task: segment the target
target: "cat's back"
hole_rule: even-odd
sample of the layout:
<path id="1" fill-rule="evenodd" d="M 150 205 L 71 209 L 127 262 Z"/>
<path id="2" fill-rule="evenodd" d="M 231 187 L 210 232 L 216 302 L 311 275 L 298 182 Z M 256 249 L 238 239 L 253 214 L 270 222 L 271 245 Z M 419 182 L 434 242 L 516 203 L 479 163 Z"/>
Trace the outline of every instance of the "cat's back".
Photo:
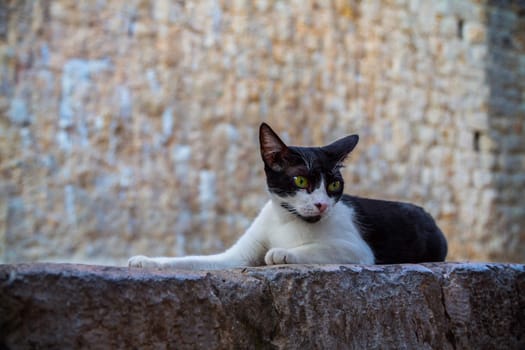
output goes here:
<path id="1" fill-rule="evenodd" d="M 431 216 L 421 207 L 408 203 L 365 198 L 347 195 L 343 195 L 342 202 L 349 207 L 353 208 L 355 212 L 354 219 L 364 240 L 371 246 L 375 256 L 376 263 L 380 264 L 401 263 L 414 263 L 440 261 L 444 261 L 447 253 L 447 245 L 445 237 Z"/>

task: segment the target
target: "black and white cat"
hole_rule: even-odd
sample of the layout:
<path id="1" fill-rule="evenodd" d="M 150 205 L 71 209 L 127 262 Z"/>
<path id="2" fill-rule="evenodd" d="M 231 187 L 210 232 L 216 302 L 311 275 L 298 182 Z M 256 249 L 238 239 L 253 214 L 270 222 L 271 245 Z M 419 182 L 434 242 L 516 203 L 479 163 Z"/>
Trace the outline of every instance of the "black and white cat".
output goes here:
<path id="1" fill-rule="evenodd" d="M 162 257 L 151 258 L 143 256 L 132 257 L 128 263 L 130 267 L 156 267 L 176 269 L 215 269 L 282 264 L 345 264 L 349 263 L 374 264 L 410 263 L 443 261 L 447 253 L 446 239 L 430 215 L 421 208 L 412 204 L 361 198 L 343 194 L 344 183 L 340 170 L 342 163 L 358 142 L 358 135 L 347 136 L 321 148 L 287 146 L 268 125 L 263 123 L 260 127 L 260 148 L 265 170 L 270 199 L 248 229 L 233 246 L 222 253 L 208 256 Z"/>

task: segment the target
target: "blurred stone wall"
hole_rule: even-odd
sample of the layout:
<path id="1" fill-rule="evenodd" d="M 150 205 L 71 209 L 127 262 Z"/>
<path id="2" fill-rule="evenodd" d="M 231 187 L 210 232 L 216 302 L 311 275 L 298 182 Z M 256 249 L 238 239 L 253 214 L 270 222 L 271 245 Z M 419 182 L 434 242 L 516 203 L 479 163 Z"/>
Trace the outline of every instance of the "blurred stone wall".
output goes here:
<path id="1" fill-rule="evenodd" d="M 344 1 L 198 0 L 116 1 L 8 1 L 0 3 L 0 260 L 7 262 L 43 260 L 122 264 L 131 254 L 173 255 L 216 252 L 231 244 L 247 227 L 267 199 L 257 137 L 259 122 L 268 121 L 290 144 L 321 145 L 350 133 L 358 133 L 362 139 L 345 167 L 346 193 L 416 202 L 433 214 L 451 242 L 449 259 L 525 261 L 525 34 L 525 4 L 511 1 Z"/>

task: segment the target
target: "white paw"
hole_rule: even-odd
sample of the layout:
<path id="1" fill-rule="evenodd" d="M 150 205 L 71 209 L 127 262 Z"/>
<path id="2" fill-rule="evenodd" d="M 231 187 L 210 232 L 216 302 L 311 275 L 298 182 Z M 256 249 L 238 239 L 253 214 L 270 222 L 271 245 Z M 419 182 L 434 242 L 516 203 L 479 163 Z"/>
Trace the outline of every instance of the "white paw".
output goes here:
<path id="1" fill-rule="evenodd" d="M 128 261 L 128 266 L 131 267 L 146 268 L 157 267 L 161 267 L 161 264 L 154 259 L 155 258 L 150 258 L 145 256 L 139 255 L 140 256 L 135 256 L 131 257 Z"/>
<path id="2" fill-rule="evenodd" d="M 265 262 L 267 265 L 290 264 L 298 263 L 294 254 L 288 250 L 283 248 L 272 248 L 266 253 L 265 258 Z"/>

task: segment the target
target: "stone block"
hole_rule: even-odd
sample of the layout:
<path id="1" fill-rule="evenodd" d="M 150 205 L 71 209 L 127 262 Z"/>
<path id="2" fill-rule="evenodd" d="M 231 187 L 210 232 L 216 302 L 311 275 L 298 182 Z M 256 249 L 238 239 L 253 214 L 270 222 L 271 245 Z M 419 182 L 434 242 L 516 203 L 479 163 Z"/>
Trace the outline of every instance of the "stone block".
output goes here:
<path id="1" fill-rule="evenodd" d="M 101 266 L 40 264 L 28 265 L 0 265 L 0 345 L 5 348 L 20 349 L 34 346 L 46 348 L 200 348 L 212 349 L 235 348 L 251 349 L 354 348 L 434 348 L 445 349 L 468 348 L 522 348 L 525 344 L 522 336 L 525 329 L 525 266 L 519 265 L 468 263 L 444 263 L 438 264 L 376 266 L 352 265 L 293 265 L 208 272 L 144 270 Z"/>
<path id="2" fill-rule="evenodd" d="M 454 38 L 457 34 L 457 19 L 451 16 L 449 17 L 443 17 L 443 18 L 440 23 L 440 34 L 448 38 Z"/>
<path id="3" fill-rule="evenodd" d="M 470 44 L 483 44 L 486 40 L 486 27 L 482 23 L 472 22 L 468 22 L 464 25 L 463 32 L 463 36 L 466 41 Z"/>
<path id="4" fill-rule="evenodd" d="M 438 201 L 431 198 L 430 184 L 420 181 L 449 178 L 439 191 L 458 194 L 451 199 L 444 195 L 442 205 L 470 211 L 467 193 L 480 194 L 471 175 L 479 168 L 505 172 L 506 177 L 520 174 L 522 163 L 498 164 L 491 155 L 499 150 L 513 157 L 523 155 L 523 80 L 523 41 L 519 34 L 519 7 L 507 2 L 495 4 L 474 0 L 400 1 L 210 1 L 200 2 L 168 0 L 132 3 L 124 1 L 68 2 L 19 2 L 0 13 L 1 58 L 0 136 L 1 182 L 9 188 L 6 207 L 4 260 L 13 261 L 68 259 L 123 261 L 132 254 L 204 253 L 229 244 L 244 231 L 267 198 L 257 143 L 257 126 L 267 120 L 287 141 L 316 146 L 355 131 L 362 140 L 348 161 L 345 176 L 356 183 L 347 188 L 360 194 L 433 204 L 439 225 L 464 238 L 470 234 L 465 227 L 482 229 L 490 238 L 490 223 L 497 222 L 493 211 L 461 219 L 441 214 Z M 214 205 L 202 216 L 199 195 L 204 195 L 205 170 L 214 174 Z M 239 136 L 232 142 L 227 131 L 215 131 L 219 125 L 231 125 Z M 455 258 L 470 258 L 471 249 L 461 245 L 450 250 L 466 254 Z M 502 245 L 500 259 L 511 259 Z M 439 155 L 439 161 L 434 164 L 428 159 Z M 476 258 L 487 259 L 488 255 L 477 253 Z M 512 186 L 517 193 L 524 187 Z"/>

